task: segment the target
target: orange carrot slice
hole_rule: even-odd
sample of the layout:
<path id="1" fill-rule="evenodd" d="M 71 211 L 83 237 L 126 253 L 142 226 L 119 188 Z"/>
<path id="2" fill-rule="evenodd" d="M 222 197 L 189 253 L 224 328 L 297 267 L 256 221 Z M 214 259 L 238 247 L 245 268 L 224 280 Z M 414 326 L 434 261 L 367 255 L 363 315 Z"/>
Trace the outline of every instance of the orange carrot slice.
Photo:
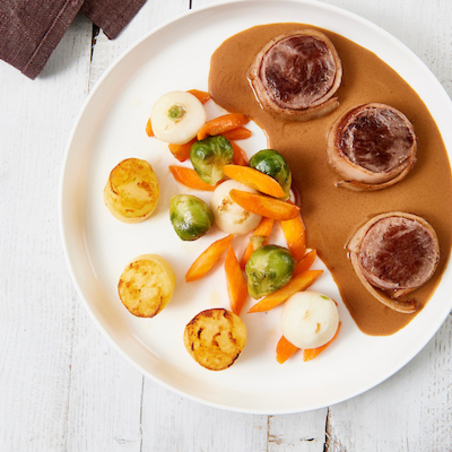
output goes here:
<path id="1" fill-rule="evenodd" d="M 329 346 L 337 337 L 341 326 L 341 322 L 339 322 L 338 328 L 335 334 L 331 340 L 322 346 L 316 348 L 310 349 L 304 349 L 303 352 L 303 359 L 305 362 L 313 359 L 317 356 Z"/>
<path id="2" fill-rule="evenodd" d="M 306 250 L 306 230 L 302 218 L 299 213 L 295 218 L 288 220 L 280 221 L 280 225 L 285 236 L 288 247 L 296 261 L 300 260 L 305 254 Z"/>
<path id="3" fill-rule="evenodd" d="M 240 140 L 250 138 L 252 134 L 252 132 L 248 129 L 244 127 L 238 127 L 238 128 L 222 133 L 223 136 L 229 140 Z"/>
<path id="4" fill-rule="evenodd" d="M 311 250 L 311 251 L 305 254 L 302 258 L 296 265 L 294 271 L 293 276 L 295 276 L 306 271 L 310 269 L 310 268 L 314 262 L 317 254 L 315 250 Z"/>
<path id="5" fill-rule="evenodd" d="M 286 197 L 286 194 L 278 182 L 270 176 L 248 166 L 234 165 L 224 165 L 224 172 L 226 176 L 247 186 L 261 192 L 276 198 Z M 292 220 L 287 220 L 287 222 L 293 222 L 297 219 Z M 293 226 L 292 229 L 296 229 Z"/>
<path id="6" fill-rule="evenodd" d="M 268 311 L 283 303 L 294 294 L 307 288 L 314 283 L 314 281 L 324 272 L 321 270 L 308 270 L 295 276 L 285 285 L 285 286 L 265 297 L 253 306 L 248 312 L 251 313 Z"/>
<path id="7" fill-rule="evenodd" d="M 282 336 L 278 342 L 276 350 L 276 358 L 278 363 L 282 364 L 294 354 L 299 348 L 294 345 L 290 342 L 283 336 Z"/>
<path id="8" fill-rule="evenodd" d="M 241 206 L 244 209 L 257 214 L 263 216 L 277 220 L 288 220 L 296 217 L 299 212 L 299 208 L 293 204 L 264 195 L 246 192 L 240 190 L 232 189 L 230 192 L 231 199 Z"/>
<path id="9" fill-rule="evenodd" d="M 154 133 L 152 127 L 151 121 L 150 118 L 149 118 L 146 125 L 146 133 L 148 136 L 149 137 L 154 137 Z"/>
<path id="10" fill-rule="evenodd" d="M 234 251 L 231 245 L 229 245 L 225 261 L 225 269 L 227 281 L 228 292 L 231 305 L 231 310 L 239 316 L 248 295 L 247 286 L 240 266 L 237 259 Z"/>
<path id="11" fill-rule="evenodd" d="M 266 217 L 262 217 L 261 221 L 254 231 L 252 237 L 257 236 L 266 237 L 262 245 L 267 245 L 269 241 L 269 238 L 273 228 L 274 220 Z M 248 261 L 251 255 L 255 250 L 251 238 L 241 260 L 240 264 L 242 269 L 244 269 L 246 264 Z"/>
<path id="12" fill-rule="evenodd" d="M 244 166 L 248 165 L 248 158 L 246 152 L 239 146 L 233 141 L 230 141 L 231 144 L 234 150 L 234 154 L 233 156 L 232 163 L 236 165 L 240 165 Z"/>
<path id="13" fill-rule="evenodd" d="M 185 277 L 186 282 L 194 281 L 200 279 L 217 263 L 221 256 L 230 244 L 234 236 L 235 235 L 231 234 L 222 239 L 218 240 L 210 245 L 194 262 L 186 274 Z"/>
<path id="14" fill-rule="evenodd" d="M 205 123 L 201 128 L 198 133 L 198 140 L 202 140 L 209 136 L 219 135 L 242 126 L 249 122 L 249 118 L 243 114 L 235 113 L 232 113 L 220 116 Z"/>
<path id="15" fill-rule="evenodd" d="M 198 190 L 209 191 L 214 191 L 216 187 L 208 184 L 201 180 L 198 174 L 193 169 L 180 166 L 170 165 L 169 168 L 175 179 L 182 184 L 190 188 Z"/>
<path id="16" fill-rule="evenodd" d="M 181 145 L 171 144 L 168 145 L 169 149 L 175 158 L 182 162 L 186 161 L 189 157 L 190 156 L 190 152 L 191 146 L 198 140 L 195 138 L 193 139 L 187 143 Z"/>
<path id="17" fill-rule="evenodd" d="M 211 97 L 210 93 L 203 91 L 202 91 L 196 89 L 192 89 L 187 91 L 187 93 L 189 93 L 193 95 L 198 98 L 199 101 L 203 104 L 205 104 Z"/>

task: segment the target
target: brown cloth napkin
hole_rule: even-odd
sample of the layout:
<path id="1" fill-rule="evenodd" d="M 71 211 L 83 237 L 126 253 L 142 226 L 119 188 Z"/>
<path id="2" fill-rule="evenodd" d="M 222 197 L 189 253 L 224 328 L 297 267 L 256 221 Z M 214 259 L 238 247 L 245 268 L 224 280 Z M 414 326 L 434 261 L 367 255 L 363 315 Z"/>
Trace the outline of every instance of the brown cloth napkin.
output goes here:
<path id="1" fill-rule="evenodd" d="M 92 20 L 94 24 L 101 28 L 109 39 L 114 39 L 137 13 L 146 0 L 0 0 L 0 58 L 18 69 L 28 77 L 32 79 L 36 78 L 43 68 L 48 59 L 76 15 L 80 11 Z"/>

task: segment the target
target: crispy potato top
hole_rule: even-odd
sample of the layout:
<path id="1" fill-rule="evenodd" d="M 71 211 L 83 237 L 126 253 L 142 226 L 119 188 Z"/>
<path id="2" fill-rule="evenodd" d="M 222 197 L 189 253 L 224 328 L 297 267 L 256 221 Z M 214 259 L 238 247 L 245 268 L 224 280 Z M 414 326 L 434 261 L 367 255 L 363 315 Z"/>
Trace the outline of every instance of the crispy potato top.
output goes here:
<path id="1" fill-rule="evenodd" d="M 246 328 L 242 320 L 237 315 L 222 308 L 216 308 L 203 311 L 196 315 L 186 326 L 184 336 L 184 343 L 187 350 L 190 354 L 201 366 L 213 371 L 223 370 L 231 366 L 239 356 L 245 346 L 247 338 Z"/>
<path id="2" fill-rule="evenodd" d="M 127 223 L 134 223 L 143 221 L 149 217 L 155 210 L 159 196 L 159 185 L 155 174 L 150 164 L 144 160 L 133 158 L 129 158 L 120 162 L 111 172 L 104 191 L 104 199 L 105 203 L 113 215 L 120 220 Z"/>
<path id="3" fill-rule="evenodd" d="M 118 291 L 120 299 L 126 308 L 134 315 L 140 317 L 153 317 L 157 314 L 162 311 L 171 298 L 175 287 L 175 276 L 173 271 L 169 264 L 161 256 L 150 254 L 146 254 L 138 257 L 132 260 L 126 267 L 121 275 L 118 285 Z"/>

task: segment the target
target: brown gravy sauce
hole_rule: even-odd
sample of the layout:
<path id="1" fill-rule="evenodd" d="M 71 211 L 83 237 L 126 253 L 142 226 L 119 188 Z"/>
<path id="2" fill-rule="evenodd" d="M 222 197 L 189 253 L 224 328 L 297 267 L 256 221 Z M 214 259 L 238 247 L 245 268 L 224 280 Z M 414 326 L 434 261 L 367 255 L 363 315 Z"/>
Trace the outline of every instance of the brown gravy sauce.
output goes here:
<path id="1" fill-rule="evenodd" d="M 260 107 L 245 74 L 258 52 L 273 37 L 292 30 L 314 28 L 305 25 L 285 23 L 259 26 L 243 31 L 224 42 L 212 56 L 209 79 L 209 89 L 216 103 L 229 111 L 248 114 L 268 135 L 268 147 L 276 149 L 284 155 L 293 173 L 295 185 L 301 194 L 303 218 L 307 229 L 308 246 L 317 250 L 319 256 L 330 270 L 350 313 L 361 330 L 368 335 L 389 335 L 395 333 L 411 321 L 416 314 L 404 314 L 393 311 L 375 300 L 358 280 L 348 259 L 345 245 L 357 229 L 374 215 L 390 211 L 406 211 L 423 217 L 435 228 L 440 244 L 441 260 L 433 277 L 423 286 L 412 294 L 418 301 L 418 312 L 422 310 L 438 284 L 450 254 L 452 235 L 452 182 L 450 164 L 441 136 L 433 119 L 417 94 L 398 74 L 371 52 L 337 34 L 321 29 L 333 42 L 342 61 L 344 72 L 342 83 L 338 93 L 340 107 L 326 117 L 306 122 L 286 122 L 275 119 Z M 402 181 L 387 189 L 375 192 L 355 192 L 334 186 L 341 179 L 328 164 L 326 150 L 327 135 L 333 123 L 347 110 L 356 105 L 369 102 L 378 102 L 391 105 L 403 112 L 413 122 L 418 141 L 418 160 L 410 174 Z"/>

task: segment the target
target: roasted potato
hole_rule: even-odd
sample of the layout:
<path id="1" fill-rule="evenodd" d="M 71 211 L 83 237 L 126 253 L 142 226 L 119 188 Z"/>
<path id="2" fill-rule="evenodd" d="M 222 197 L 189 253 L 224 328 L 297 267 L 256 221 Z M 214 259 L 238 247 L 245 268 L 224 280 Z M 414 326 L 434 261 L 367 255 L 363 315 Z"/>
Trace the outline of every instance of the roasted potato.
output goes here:
<path id="1" fill-rule="evenodd" d="M 156 207 L 159 196 L 159 185 L 155 174 L 150 164 L 144 160 L 133 158 L 129 158 L 120 162 L 111 172 L 104 190 L 104 202 L 112 214 L 118 219 L 126 223 L 137 223 L 145 220 L 153 213 Z"/>
<path id="2" fill-rule="evenodd" d="M 206 310 L 199 313 L 187 324 L 184 334 L 184 343 L 187 350 L 190 354 L 199 364 L 207 369 L 215 371 L 223 370 L 231 366 L 239 356 L 244 348 L 246 343 L 247 337 L 246 327 L 240 317 L 233 313 L 221 308 L 215 308 Z"/>
<path id="3" fill-rule="evenodd" d="M 120 299 L 126 308 L 134 315 L 140 317 L 153 317 L 163 310 L 170 300 L 175 288 L 175 276 L 170 264 L 160 256 L 153 254 L 148 254 L 139 256 L 131 261 L 126 267 L 122 273 L 118 285 L 118 291 Z"/>

